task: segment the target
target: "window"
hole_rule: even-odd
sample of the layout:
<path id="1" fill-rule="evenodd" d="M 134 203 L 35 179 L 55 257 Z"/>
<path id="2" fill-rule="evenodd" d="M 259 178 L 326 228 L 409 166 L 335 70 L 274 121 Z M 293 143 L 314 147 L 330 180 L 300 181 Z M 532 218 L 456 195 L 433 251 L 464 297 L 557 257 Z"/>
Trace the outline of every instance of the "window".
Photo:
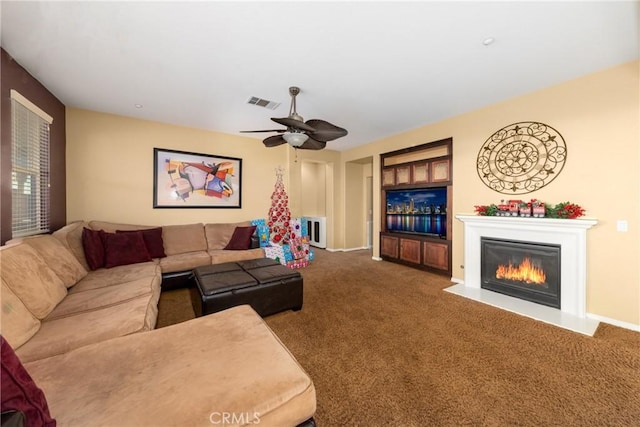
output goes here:
<path id="1" fill-rule="evenodd" d="M 12 133 L 12 238 L 48 232 L 49 228 L 50 187 L 49 176 L 49 161 L 50 141 L 49 126 L 54 121 L 51 117 L 16 91 L 11 89 Z"/>

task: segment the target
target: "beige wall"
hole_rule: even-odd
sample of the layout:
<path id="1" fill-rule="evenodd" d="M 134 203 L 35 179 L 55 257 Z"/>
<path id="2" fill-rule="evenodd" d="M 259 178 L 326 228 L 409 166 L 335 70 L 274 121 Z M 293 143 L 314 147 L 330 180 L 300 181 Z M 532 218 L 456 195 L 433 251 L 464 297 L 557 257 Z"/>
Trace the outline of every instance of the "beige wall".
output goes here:
<path id="1" fill-rule="evenodd" d="M 297 150 L 289 149 L 289 182 L 290 208 L 293 216 L 302 216 L 304 211 L 302 204 L 304 191 L 317 191 L 303 187 L 302 164 L 314 163 L 325 169 L 325 215 L 327 219 L 327 249 L 340 249 L 344 247 L 344 209 L 343 205 L 344 195 L 343 174 L 340 164 L 340 152 L 326 149 L 318 151 L 312 150 Z"/>
<path id="2" fill-rule="evenodd" d="M 260 140 L 128 118 L 82 110 L 67 108 L 67 220 L 93 219 L 151 225 L 217 222 L 232 222 L 266 217 L 271 204 L 270 199 L 276 181 L 275 168 L 280 165 L 287 168 L 289 159 L 289 147 L 266 148 Z M 242 209 L 153 209 L 153 147 L 242 158 Z M 288 191 L 287 179 L 284 184 Z"/>
<path id="3" fill-rule="evenodd" d="M 552 183 L 536 192 L 525 195 L 519 198 L 536 198 L 553 204 L 566 201 L 576 202 L 586 209 L 588 217 L 595 218 L 600 222 L 588 232 L 588 271 L 587 308 L 589 313 L 636 325 L 640 325 L 640 158 L 640 61 L 635 61 L 449 119 L 400 134 L 342 153 L 344 163 L 373 155 L 375 171 L 379 171 L 379 154 L 453 136 L 453 213 L 473 213 L 474 205 L 495 203 L 506 196 L 488 189 L 478 178 L 475 164 L 479 148 L 491 134 L 503 127 L 519 121 L 539 121 L 550 125 L 561 133 L 568 147 L 568 157 L 563 171 Z M 463 279 L 463 225 L 459 220 L 453 220 L 453 278 Z M 374 235 L 378 236 L 380 221 L 380 193 L 374 190 Z M 616 231 L 616 220 L 628 220 L 629 231 L 625 233 Z M 380 176 L 377 172 L 373 174 L 374 188 L 380 188 Z M 374 237 L 374 256 L 379 255 L 379 240 Z"/>
<path id="4" fill-rule="evenodd" d="M 318 216 L 326 216 L 327 183 L 326 174 L 326 164 L 320 162 L 304 161 L 301 164 L 301 189 L 305 189 L 301 193 L 301 216 L 317 217 Z"/>

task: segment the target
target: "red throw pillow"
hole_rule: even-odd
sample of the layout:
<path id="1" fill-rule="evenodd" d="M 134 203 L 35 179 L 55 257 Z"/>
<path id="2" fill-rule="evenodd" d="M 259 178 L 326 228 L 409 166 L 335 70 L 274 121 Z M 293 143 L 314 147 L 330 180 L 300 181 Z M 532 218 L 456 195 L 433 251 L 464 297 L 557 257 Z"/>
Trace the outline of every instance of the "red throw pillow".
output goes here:
<path id="1" fill-rule="evenodd" d="M 104 233 L 105 255 L 105 268 L 111 268 L 117 266 L 151 261 L 151 258 L 147 250 L 142 233 L 138 231 L 130 233 Z"/>
<path id="2" fill-rule="evenodd" d="M 83 226 L 82 241 L 84 252 L 87 263 L 91 270 L 95 270 L 104 267 L 105 263 L 105 256 L 103 239 L 104 231 L 102 230 L 92 230 Z"/>
<path id="3" fill-rule="evenodd" d="M 30 376 L 13 350 L 4 337 L 0 336 L 1 346 L 1 353 L 0 357 L 1 369 L 1 412 L 13 410 L 23 412 L 27 421 L 26 425 L 52 427 L 56 427 L 56 421 L 51 417 L 46 399 L 42 390 L 38 387 Z"/>
<path id="4" fill-rule="evenodd" d="M 142 232 L 143 237 L 145 245 L 149 254 L 153 258 L 161 258 L 166 257 L 164 249 L 162 234 L 162 230 L 161 226 L 156 228 L 139 230 L 116 230 L 116 233 L 121 233 Z"/>
<path id="5" fill-rule="evenodd" d="M 224 249 L 227 250 L 246 250 L 250 248 L 251 244 L 251 236 L 255 233 L 256 226 L 248 226 L 246 227 L 236 227 L 230 241 Z"/>

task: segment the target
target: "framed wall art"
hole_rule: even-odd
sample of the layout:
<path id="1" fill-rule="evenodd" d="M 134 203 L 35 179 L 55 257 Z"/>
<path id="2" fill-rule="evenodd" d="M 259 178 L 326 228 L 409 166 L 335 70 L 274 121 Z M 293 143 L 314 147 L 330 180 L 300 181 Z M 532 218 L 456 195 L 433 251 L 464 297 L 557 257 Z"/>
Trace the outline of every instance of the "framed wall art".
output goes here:
<path id="1" fill-rule="evenodd" d="M 182 151 L 154 148 L 154 169 L 153 208 L 241 208 L 241 191 L 242 159 Z"/>

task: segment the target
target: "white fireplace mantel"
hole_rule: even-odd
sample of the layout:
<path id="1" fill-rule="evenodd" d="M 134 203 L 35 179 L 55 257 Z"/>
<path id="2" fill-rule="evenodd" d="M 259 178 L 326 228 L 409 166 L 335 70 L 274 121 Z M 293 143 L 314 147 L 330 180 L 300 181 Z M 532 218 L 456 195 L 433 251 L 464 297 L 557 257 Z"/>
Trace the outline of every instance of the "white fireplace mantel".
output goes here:
<path id="1" fill-rule="evenodd" d="M 464 225 L 464 282 L 447 289 L 448 291 L 494 305 L 505 309 L 579 332 L 592 335 L 597 327 L 597 321 L 586 317 L 587 251 L 586 239 L 588 229 L 598 223 L 595 219 L 566 219 L 455 215 Z M 560 245 L 561 255 L 561 310 L 525 301 L 481 288 L 481 262 L 480 257 L 481 247 L 480 242 L 482 237 Z"/>

